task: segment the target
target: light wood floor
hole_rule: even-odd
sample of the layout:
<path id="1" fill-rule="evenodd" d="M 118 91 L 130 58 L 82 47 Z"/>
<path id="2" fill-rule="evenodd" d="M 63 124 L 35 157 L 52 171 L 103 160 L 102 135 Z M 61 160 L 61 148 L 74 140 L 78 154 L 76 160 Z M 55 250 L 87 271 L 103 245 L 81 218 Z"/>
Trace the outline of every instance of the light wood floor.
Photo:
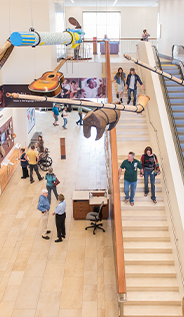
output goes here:
<path id="1" fill-rule="evenodd" d="M 21 167 L 19 166 L 0 199 L 0 317 L 96 317 L 109 317 L 118 316 L 114 263 L 110 220 L 103 221 L 106 232 L 99 232 L 94 236 L 91 230 L 86 231 L 84 227 L 90 224 L 86 221 L 79 221 L 73 220 L 72 211 L 72 194 L 74 189 L 102 189 L 107 187 L 106 180 L 106 171 L 104 151 L 104 139 L 95 142 L 95 130 L 90 140 L 84 138 L 82 128 L 75 124 L 78 117 L 77 112 L 72 112 L 68 117 L 67 131 L 62 129 L 63 119 L 59 117 L 59 127 L 53 127 L 52 112 L 36 112 L 36 123 L 37 131 L 42 131 L 45 144 L 50 150 L 50 155 L 53 159 L 53 165 L 54 171 L 61 182 L 58 186 L 58 192 L 65 195 L 67 206 L 66 211 L 67 215 L 66 224 L 66 239 L 61 243 L 55 243 L 56 233 L 53 211 L 57 204 L 55 197 L 52 194 L 48 229 L 51 229 L 50 240 L 46 241 L 41 236 L 41 226 L 40 213 L 37 209 L 38 198 L 46 184 L 45 180 L 39 182 L 35 174 L 35 183 L 30 184 L 29 179 L 21 180 Z M 60 146 L 59 139 L 62 135 L 66 137 L 66 160 L 60 160 Z M 41 171 L 42 176 L 46 174 Z"/>

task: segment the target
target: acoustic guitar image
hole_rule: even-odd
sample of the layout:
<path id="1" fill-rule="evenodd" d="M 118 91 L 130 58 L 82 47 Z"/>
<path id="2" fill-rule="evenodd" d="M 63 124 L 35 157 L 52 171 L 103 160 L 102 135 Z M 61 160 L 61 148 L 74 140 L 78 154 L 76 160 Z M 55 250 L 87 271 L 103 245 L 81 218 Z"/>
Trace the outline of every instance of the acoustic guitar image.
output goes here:
<path id="1" fill-rule="evenodd" d="M 59 65 L 57 66 L 53 72 L 49 71 L 50 72 L 46 72 L 38 79 L 37 79 L 31 83 L 28 87 L 32 94 L 34 95 L 38 95 L 42 96 L 44 95 L 49 97 L 53 97 L 58 96 L 61 90 L 61 85 L 64 81 L 64 76 L 62 72 L 59 72 L 59 70 L 64 63 L 68 60 L 74 58 L 68 57 L 65 58 L 65 59 L 61 61 Z"/>

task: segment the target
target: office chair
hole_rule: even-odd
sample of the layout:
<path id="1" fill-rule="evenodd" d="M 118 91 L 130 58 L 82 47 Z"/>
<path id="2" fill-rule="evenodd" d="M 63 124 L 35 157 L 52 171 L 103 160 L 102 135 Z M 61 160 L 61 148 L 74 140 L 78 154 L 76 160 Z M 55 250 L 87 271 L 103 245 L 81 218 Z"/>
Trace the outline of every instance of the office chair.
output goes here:
<path id="1" fill-rule="evenodd" d="M 86 221 L 87 220 L 93 221 L 91 222 L 91 226 L 86 227 L 85 230 L 87 230 L 89 228 L 94 228 L 93 233 L 95 236 L 95 232 L 97 228 L 102 230 L 104 232 L 106 231 L 100 227 L 104 225 L 101 223 L 98 224 L 98 222 L 102 220 L 102 209 L 104 204 L 104 200 L 99 207 L 95 206 L 93 208 L 93 212 L 91 212 L 87 213 L 86 217 Z"/>

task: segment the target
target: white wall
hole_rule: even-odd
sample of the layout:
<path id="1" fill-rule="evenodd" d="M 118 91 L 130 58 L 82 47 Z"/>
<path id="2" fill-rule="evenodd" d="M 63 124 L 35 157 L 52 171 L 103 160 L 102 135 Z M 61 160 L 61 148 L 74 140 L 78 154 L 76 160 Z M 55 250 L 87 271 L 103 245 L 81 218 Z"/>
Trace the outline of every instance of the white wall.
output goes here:
<path id="1" fill-rule="evenodd" d="M 0 31 L 0 46 L 8 39 L 12 32 L 19 31 L 28 31 L 32 25 L 36 31 L 46 32 L 48 31 L 55 32 L 55 0 L 12 0 L 14 1 L 1 0 L 0 3 L 1 8 Z M 44 72 L 48 70 L 53 70 L 57 66 L 56 51 L 56 46 L 45 46 L 36 48 L 26 47 L 14 47 L 13 51 L 9 58 L 0 71 L 0 84 L 29 84 L 36 78 L 41 77 Z M 17 136 L 14 143 L 19 143 L 23 146 L 27 147 L 35 130 L 35 126 L 28 135 L 27 130 L 27 108 L 19 109 L 3 109 L 0 113 L 4 115 L 0 120 L 0 126 L 12 116 L 13 118 L 14 132 Z"/>
<path id="2" fill-rule="evenodd" d="M 172 52 L 172 45 L 175 44 L 183 45 L 184 43 L 184 35 L 183 37 L 184 31 L 183 15 L 184 9 L 184 1 L 182 0 L 159 0 L 159 22 L 161 25 L 161 37 L 158 41 L 158 48 L 160 53 L 165 54 L 171 56 Z"/>
<path id="3" fill-rule="evenodd" d="M 117 11 L 121 12 L 121 37 L 136 37 L 141 38 L 143 29 L 147 29 L 151 37 L 157 37 L 157 15 L 158 7 L 117 7 L 119 6 L 111 7 L 109 5 L 107 11 Z M 74 16 L 81 24 L 83 23 L 82 16 L 83 11 L 106 11 L 106 8 L 100 6 L 94 7 L 87 7 L 73 6 L 71 7 L 65 7 L 65 13 L 66 27 L 72 27 L 68 20 L 69 17 Z M 94 37 L 95 35 L 95 24 L 94 26 Z M 116 37 L 116 35 L 113 36 Z"/>

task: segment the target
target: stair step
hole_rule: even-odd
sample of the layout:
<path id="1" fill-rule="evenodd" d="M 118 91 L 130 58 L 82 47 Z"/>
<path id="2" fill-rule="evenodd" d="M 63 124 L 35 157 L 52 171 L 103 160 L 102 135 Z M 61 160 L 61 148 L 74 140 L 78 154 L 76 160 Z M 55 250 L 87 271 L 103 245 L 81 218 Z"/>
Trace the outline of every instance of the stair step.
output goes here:
<path id="1" fill-rule="evenodd" d="M 176 76 L 174 77 L 181 79 L 181 74 L 177 74 L 173 76 Z M 169 81 L 171 79 L 169 79 L 165 77 L 164 76 L 165 81 Z"/>
<path id="2" fill-rule="evenodd" d="M 148 217 L 155 218 L 159 217 L 166 218 L 166 214 L 164 208 L 163 210 L 159 209 L 154 209 L 155 205 L 154 204 L 153 208 L 147 209 L 140 209 L 132 208 L 128 210 L 124 210 L 124 207 L 121 211 L 121 213 L 122 217 L 126 218 L 131 217 Z M 145 198 L 148 198 L 146 197 L 142 196 Z"/>
<path id="3" fill-rule="evenodd" d="M 176 85 L 178 86 L 167 86 L 167 90 L 170 92 L 170 91 L 179 92 L 184 91 L 184 86 Z"/>
<path id="4" fill-rule="evenodd" d="M 180 106 L 176 105 L 172 105 L 171 107 L 173 112 L 183 112 L 184 110 L 184 105 L 178 105 Z"/>
<path id="5" fill-rule="evenodd" d="M 155 306 L 150 306 L 132 305 L 126 305 L 124 308 L 124 317 L 182 317 L 182 311 L 181 306 L 167 306 L 169 307 L 159 305 Z"/>
<path id="6" fill-rule="evenodd" d="M 179 291 L 179 289 L 177 281 L 175 278 L 126 278 L 126 287 L 128 292 L 131 291 L 145 291 L 143 290 L 150 291 Z"/>
<path id="7" fill-rule="evenodd" d="M 176 92 L 168 92 L 169 99 L 170 98 L 183 98 L 184 96 L 184 92 L 180 91 Z"/>
<path id="8" fill-rule="evenodd" d="M 142 242 L 143 241 L 139 242 L 140 241 L 134 242 L 125 242 L 124 240 L 124 252 L 127 253 L 172 253 L 172 248 L 170 242 L 148 242 L 150 241 Z"/>
<path id="9" fill-rule="evenodd" d="M 129 278 L 159 278 L 161 277 L 163 279 L 172 278 L 176 278 L 176 271 L 174 266 L 168 265 L 153 265 L 155 264 L 149 265 L 139 265 L 135 263 L 134 264 L 126 266 L 126 277 Z"/>
<path id="10" fill-rule="evenodd" d="M 162 305 L 173 306 L 173 305 L 177 306 L 181 306 L 181 300 L 178 292 L 146 292 L 142 291 L 140 292 L 128 292 L 127 299 L 127 303 L 126 301 L 125 305 L 147 305 L 145 306 L 154 305 Z"/>
<path id="11" fill-rule="evenodd" d="M 122 221 L 123 232 L 124 231 L 168 231 L 168 225 L 166 221 L 153 221 L 155 222 L 150 223 L 150 221 L 142 221 L 142 222 L 134 220 L 135 221 Z"/>
<path id="12" fill-rule="evenodd" d="M 132 130 L 132 125 L 128 122 L 123 122 L 125 123 L 121 122 L 123 123 L 118 123 L 116 127 L 117 130 L 121 129 L 122 130 Z M 134 122 L 134 126 L 136 130 L 139 129 L 147 129 L 147 125 L 146 123 L 142 123 L 138 124 L 136 122 L 136 126 Z"/>
<path id="13" fill-rule="evenodd" d="M 151 265 L 157 266 L 162 265 L 167 266 L 171 265 L 174 266 L 174 262 L 173 255 L 169 253 L 124 253 L 125 265 L 134 265 L 153 266 Z"/>
<path id="14" fill-rule="evenodd" d="M 142 230 L 144 231 L 123 231 L 123 241 L 126 242 L 137 241 L 142 241 L 144 242 L 145 240 L 150 242 L 154 241 L 163 242 L 169 242 L 170 240 L 170 236 L 168 231 L 146 231 Z"/>
<path id="15" fill-rule="evenodd" d="M 143 185 L 144 185 L 144 177 L 140 177 L 139 173 L 138 172 L 137 179 L 137 184 L 141 184 L 140 183 Z M 155 184 L 161 184 L 161 176 L 158 175 L 155 179 Z M 122 170 L 122 172 L 120 180 L 119 180 L 121 184 L 124 183 L 124 179 L 123 174 L 124 176 L 124 170 Z M 123 161 L 124 160 L 118 160 L 118 165 L 120 166 Z M 184 134 L 180 136 L 181 138 L 184 137 Z"/>
<path id="16" fill-rule="evenodd" d="M 148 135 L 148 130 L 146 129 L 138 130 L 134 129 L 130 131 L 129 131 L 122 129 L 118 129 L 116 132 L 116 134 L 117 136 L 122 135 L 120 136 L 126 135 L 130 135 L 128 136 L 133 135 Z"/>
<path id="17" fill-rule="evenodd" d="M 166 86 L 174 86 L 172 87 L 177 86 L 178 86 L 178 83 L 175 82 L 170 80 L 165 80 Z M 166 79 L 165 76 L 164 79 Z"/>
<path id="18" fill-rule="evenodd" d="M 171 105 L 174 104 L 184 104 L 184 99 L 183 98 L 179 98 L 173 97 L 174 98 L 170 97 L 170 101 Z"/>
<path id="19" fill-rule="evenodd" d="M 147 135 L 148 136 L 133 135 L 128 136 L 128 135 L 126 136 L 117 136 L 117 140 L 118 142 L 122 141 L 120 142 L 125 141 L 149 141 L 149 136 Z"/>
<path id="20" fill-rule="evenodd" d="M 137 192 L 144 192 L 144 184 L 142 183 L 137 183 L 136 193 Z M 161 192 L 162 190 L 161 186 L 159 183 L 155 188 L 155 192 Z M 120 183 L 120 191 L 124 192 L 124 183 Z M 149 189 L 151 189 L 150 183 L 148 186 Z"/>
<path id="21" fill-rule="evenodd" d="M 182 112 L 173 112 L 173 115 L 175 119 L 179 119 L 184 120 L 184 111 Z"/>

